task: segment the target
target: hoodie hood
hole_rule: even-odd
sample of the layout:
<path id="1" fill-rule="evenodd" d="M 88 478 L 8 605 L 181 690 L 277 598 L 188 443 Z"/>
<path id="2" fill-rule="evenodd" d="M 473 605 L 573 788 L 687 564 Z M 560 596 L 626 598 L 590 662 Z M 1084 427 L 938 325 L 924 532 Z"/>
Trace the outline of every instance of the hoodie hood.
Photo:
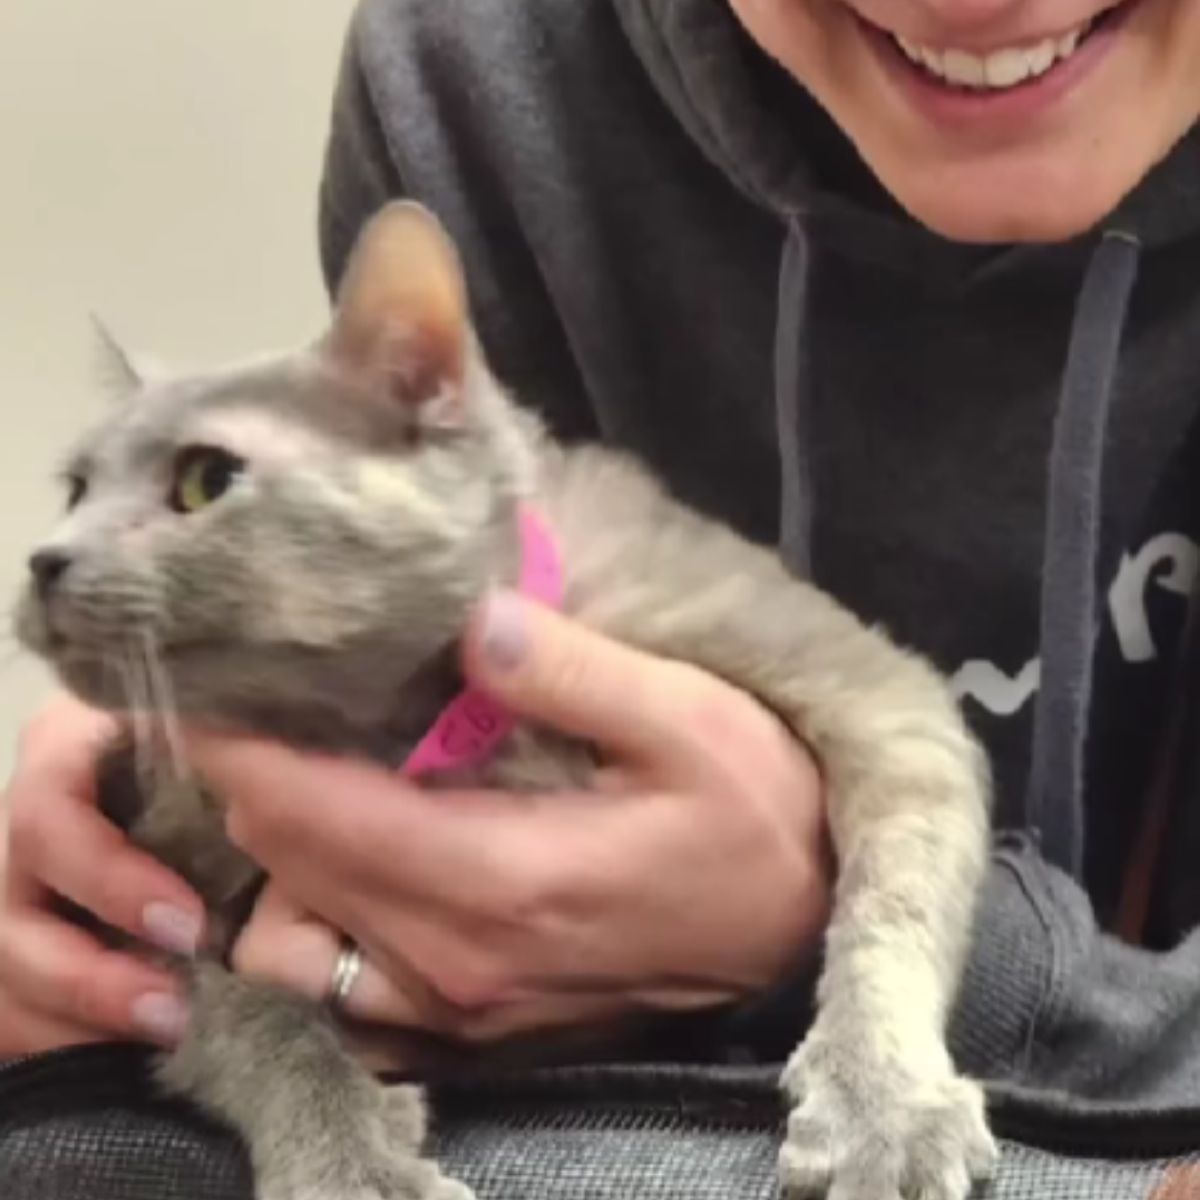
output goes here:
<path id="1" fill-rule="evenodd" d="M 914 222 L 888 195 L 821 107 L 750 39 L 725 0 L 613 0 L 627 35 L 662 97 L 704 152 L 750 200 L 785 217 L 800 217 L 811 232 L 819 228 L 822 242 L 843 252 L 901 269 L 948 273 L 950 283 L 1001 256 L 1019 260 L 1047 248 L 1023 247 L 1008 250 L 951 243 Z M 1152 248 L 1200 234 L 1200 129 L 1194 127 L 1103 225 L 1132 234 L 1143 247 Z"/>

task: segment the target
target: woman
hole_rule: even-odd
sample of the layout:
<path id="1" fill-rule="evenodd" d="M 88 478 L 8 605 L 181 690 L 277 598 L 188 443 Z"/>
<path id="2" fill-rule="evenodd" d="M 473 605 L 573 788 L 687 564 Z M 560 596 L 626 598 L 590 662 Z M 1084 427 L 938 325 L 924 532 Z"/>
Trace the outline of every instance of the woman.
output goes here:
<path id="1" fill-rule="evenodd" d="M 968 1069 L 1104 1096 L 1120 1079 L 1123 1099 L 1184 1095 L 1200 1071 L 1200 941 L 1173 946 L 1200 918 L 1191 869 L 1191 670 L 1185 615 L 1196 564 L 1192 430 L 1200 383 L 1200 72 L 1200 8 L 1186 0 L 566 0 L 528 0 L 483 10 L 465 0 L 366 0 L 348 42 L 322 191 L 322 248 L 331 286 L 364 219 L 389 196 L 408 193 L 437 209 L 464 249 L 481 333 L 499 374 L 565 436 L 599 436 L 642 453 L 681 496 L 778 545 L 787 561 L 950 672 L 997 768 L 1000 844 L 957 1022 L 956 1049 Z M 237 950 L 238 967 L 341 1002 L 353 1017 L 489 1040 L 646 1008 L 692 1013 L 679 1054 L 778 1058 L 801 1034 L 801 993 L 829 903 L 818 764 L 780 737 L 752 702 L 713 681 L 704 706 L 725 735 L 681 761 L 630 764 L 628 791 L 591 799 L 586 839 L 572 804 L 428 799 L 375 770 L 302 758 L 273 746 L 196 740 L 196 763 L 232 800 L 230 831 L 274 878 Z M 7 909 L 0 927 L 0 1052 L 128 1033 L 169 1042 L 187 1015 L 165 976 L 101 950 L 48 915 L 45 897 L 58 892 L 151 941 L 189 947 L 200 934 L 198 906 L 180 882 L 130 849 L 91 807 L 91 765 L 104 722 L 60 700 L 31 727 L 12 787 Z M 629 729 L 695 710 L 662 666 L 501 595 L 485 604 L 467 637 L 468 671 L 514 709 L 620 750 Z M 1098 930 L 1096 920 L 1163 950 L 1137 952 Z"/>

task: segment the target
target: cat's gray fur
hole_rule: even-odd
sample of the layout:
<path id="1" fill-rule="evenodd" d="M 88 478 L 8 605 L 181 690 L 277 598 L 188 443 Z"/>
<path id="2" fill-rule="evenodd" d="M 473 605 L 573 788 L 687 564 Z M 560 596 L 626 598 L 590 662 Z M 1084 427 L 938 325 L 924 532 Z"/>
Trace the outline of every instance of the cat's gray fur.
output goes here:
<path id="1" fill-rule="evenodd" d="M 775 556 L 674 502 L 632 461 L 604 448 L 564 449 L 550 442 L 490 376 L 468 324 L 463 280 L 452 247 L 427 212 L 395 203 L 370 222 L 350 263 L 331 331 L 319 344 L 280 358 L 194 378 L 145 380 L 121 360 L 133 397 L 86 441 L 71 469 L 88 487 L 49 544 L 72 559 L 49 595 L 31 587 L 18 620 L 21 634 L 83 698 L 116 710 L 169 689 L 180 714 L 309 746 L 398 764 L 456 686 L 454 644 L 486 587 L 515 576 L 515 505 L 531 499 L 553 526 L 566 565 L 566 610 L 581 621 L 663 657 L 719 675 L 760 698 L 814 749 L 827 782 L 829 818 L 839 871 L 814 1024 L 782 1077 L 794 1105 L 781 1161 L 784 1183 L 804 1196 L 832 1190 L 838 1200 L 959 1200 L 994 1157 L 978 1087 L 955 1074 L 942 1035 L 965 950 L 986 849 L 988 784 L 984 760 L 939 675 L 781 568 Z M 334 1028 L 312 1004 L 233 977 L 212 956 L 189 971 L 193 1021 L 182 1047 L 162 1058 L 161 1080 L 235 1126 L 248 1143 L 263 1200 L 419 1200 L 460 1189 L 420 1156 L 425 1117 L 415 1088 L 387 1093 L 341 1051 Z M 159 746 L 141 766 L 142 806 L 133 834 L 192 880 L 212 905 L 226 941 L 259 872 L 224 841 L 219 805 L 171 768 L 169 722 L 141 737 Z M 587 776 L 591 754 L 559 737 L 522 728 L 482 773 L 482 782 L 525 789 Z M 206 442 L 236 451 L 249 464 L 232 489 L 205 510 L 182 516 L 165 504 L 179 447 Z"/>

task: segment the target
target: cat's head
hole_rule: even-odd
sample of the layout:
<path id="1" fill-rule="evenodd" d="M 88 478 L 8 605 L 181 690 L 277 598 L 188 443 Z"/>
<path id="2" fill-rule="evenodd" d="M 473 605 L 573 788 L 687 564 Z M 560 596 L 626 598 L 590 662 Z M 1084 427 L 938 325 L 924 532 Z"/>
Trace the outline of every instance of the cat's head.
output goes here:
<path id="1" fill-rule="evenodd" d="M 16 625 L 22 642 L 49 661 L 69 687 L 93 703 L 119 710 L 144 699 L 159 663 L 182 711 L 236 724 L 295 727 L 380 722 L 403 684 L 458 637 L 470 607 L 490 582 L 511 570 L 513 507 L 532 480 L 532 453 L 520 421 L 487 370 L 470 325 L 464 279 L 454 248 L 434 218 L 416 205 L 395 202 L 367 224 L 350 259 L 327 335 L 301 351 L 246 366 L 181 378 L 146 378 L 110 346 L 127 398 L 80 446 L 67 465 L 68 509 L 60 524 L 33 555 Z"/>

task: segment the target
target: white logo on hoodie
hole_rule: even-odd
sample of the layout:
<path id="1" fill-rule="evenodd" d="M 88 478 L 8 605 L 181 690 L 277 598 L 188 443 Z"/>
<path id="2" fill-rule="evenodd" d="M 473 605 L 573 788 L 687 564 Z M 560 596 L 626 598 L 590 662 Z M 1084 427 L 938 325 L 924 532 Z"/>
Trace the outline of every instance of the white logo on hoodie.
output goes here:
<path id="1" fill-rule="evenodd" d="M 1146 606 L 1147 589 L 1152 582 L 1162 589 L 1185 599 L 1191 595 L 1200 567 L 1200 545 L 1180 533 L 1164 532 L 1148 540 L 1135 555 L 1123 555 L 1106 601 L 1121 655 L 1127 663 L 1146 663 L 1158 657 Z M 986 660 L 972 659 L 963 664 L 950 680 L 953 692 L 960 700 L 969 697 L 995 716 L 1007 717 L 1019 712 L 1037 691 L 1040 683 L 1040 659 L 1036 657 L 1025 663 L 1013 677 Z"/>

